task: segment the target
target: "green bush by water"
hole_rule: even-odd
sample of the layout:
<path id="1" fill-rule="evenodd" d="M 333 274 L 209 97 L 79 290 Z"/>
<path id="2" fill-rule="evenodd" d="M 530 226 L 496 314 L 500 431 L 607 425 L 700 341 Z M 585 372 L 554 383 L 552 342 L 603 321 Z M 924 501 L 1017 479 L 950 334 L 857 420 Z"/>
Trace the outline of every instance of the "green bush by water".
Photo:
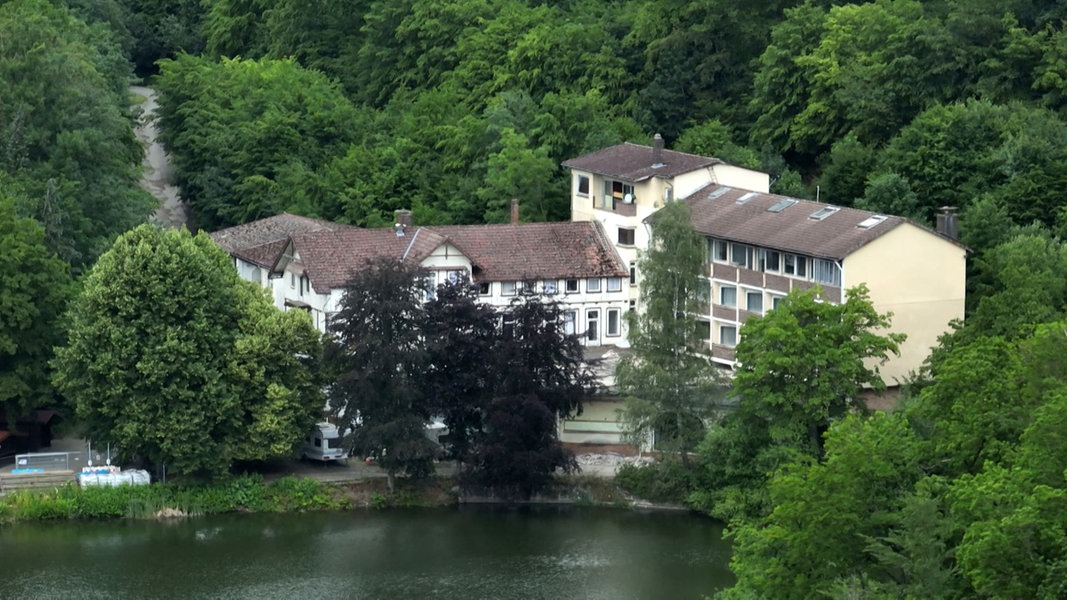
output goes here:
<path id="1" fill-rule="evenodd" d="M 153 484 L 144 486 L 94 487 L 83 488 L 70 484 L 52 491 L 16 491 L 0 499 L 0 521 L 136 518 L 154 518 L 161 510 L 168 509 L 187 515 L 215 514 L 240 511 L 255 512 L 282 512 L 339 509 L 347 507 L 347 502 L 325 484 L 313 480 L 285 477 L 269 484 L 258 475 L 238 477 L 223 483 L 209 484 Z"/>
<path id="2" fill-rule="evenodd" d="M 684 466 L 678 461 L 662 461 L 645 466 L 623 465 L 617 470 L 614 483 L 627 492 L 647 501 L 666 503 L 684 504 L 689 494 L 693 491 L 696 476 L 692 469 Z"/>

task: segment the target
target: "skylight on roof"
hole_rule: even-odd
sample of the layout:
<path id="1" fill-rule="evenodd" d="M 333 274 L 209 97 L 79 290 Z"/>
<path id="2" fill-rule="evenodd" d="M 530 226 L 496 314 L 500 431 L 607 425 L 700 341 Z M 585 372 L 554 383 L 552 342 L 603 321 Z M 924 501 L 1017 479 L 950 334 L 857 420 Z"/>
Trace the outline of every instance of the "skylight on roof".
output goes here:
<path id="1" fill-rule="evenodd" d="M 725 187 L 719 187 L 708 194 L 708 199 L 715 199 L 720 197 L 727 192 L 731 188 Z"/>
<path id="2" fill-rule="evenodd" d="M 736 204 L 740 205 L 744 204 L 752 198 L 758 194 L 755 192 L 748 192 L 740 197 L 736 200 Z"/>
<path id="3" fill-rule="evenodd" d="M 825 219 L 831 215 L 839 211 L 840 207 L 828 206 L 817 211 L 808 217 L 813 220 L 820 221 Z"/>
<path id="4" fill-rule="evenodd" d="M 786 198 L 780 200 L 766 210 L 769 212 L 775 213 L 779 213 L 783 211 L 787 208 L 797 203 L 798 200 L 790 198 Z"/>
<path id="5" fill-rule="evenodd" d="M 858 224 L 858 227 L 862 229 L 869 229 L 885 221 L 888 217 L 884 215 L 873 215 Z"/>

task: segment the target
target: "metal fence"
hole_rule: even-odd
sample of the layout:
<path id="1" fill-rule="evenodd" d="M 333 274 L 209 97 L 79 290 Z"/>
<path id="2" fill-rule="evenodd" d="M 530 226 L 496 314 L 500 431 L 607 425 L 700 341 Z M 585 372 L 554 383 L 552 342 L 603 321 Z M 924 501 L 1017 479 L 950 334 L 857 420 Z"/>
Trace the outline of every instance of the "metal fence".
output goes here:
<path id="1" fill-rule="evenodd" d="M 16 455 L 14 469 L 30 469 L 46 471 L 80 470 L 82 461 L 81 452 L 55 452 L 53 453 L 36 453 Z"/>

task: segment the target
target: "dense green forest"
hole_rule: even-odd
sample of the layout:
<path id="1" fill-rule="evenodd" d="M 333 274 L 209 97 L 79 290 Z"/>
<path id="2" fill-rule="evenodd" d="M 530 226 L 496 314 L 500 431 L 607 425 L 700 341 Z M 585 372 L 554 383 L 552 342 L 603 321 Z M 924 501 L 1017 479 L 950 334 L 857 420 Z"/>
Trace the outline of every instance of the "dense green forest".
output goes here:
<path id="1" fill-rule="evenodd" d="M 729 597 L 1064 597 L 1067 578 L 1067 358 L 1067 205 L 1060 196 L 1067 185 L 1067 4 L 1021 0 L 877 0 L 872 2 L 681 0 L 0 0 L 0 245 L 14 266 L 0 275 L 0 399 L 7 414 L 63 403 L 49 386 L 51 349 L 63 336 L 62 305 L 84 285 L 77 277 L 121 234 L 148 218 L 154 203 L 138 185 L 141 156 L 126 86 L 138 78 L 158 88 L 163 138 L 198 226 L 211 230 L 284 211 L 370 226 L 388 223 L 395 209 L 411 208 L 418 223 L 502 222 L 509 198 L 520 198 L 526 220 L 568 219 L 568 180 L 561 161 L 623 140 L 645 143 L 658 131 L 670 146 L 769 171 L 775 192 L 904 215 L 930 225 L 938 206 L 957 206 L 969 255 L 967 322 L 946 338 L 904 390 L 903 409 L 872 417 L 852 408 L 859 367 L 832 387 L 769 387 L 768 377 L 739 377 L 753 404 L 709 431 L 690 466 L 667 465 L 675 495 L 731 524 L 739 583 Z M 797 298 L 797 313 L 773 311 L 741 341 L 755 373 L 776 347 L 765 335 L 793 332 L 779 343 L 812 340 L 824 307 Z M 780 356 L 771 376 L 810 368 Z M 870 324 L 882 321 L 860 303 L 851 311 Z M 807 345 L 804 354 L 841 351 Z"/>
<path id="2" fill-rule="evenodd" d="M 163 136 L 176 164 L 176 176 L 200 226 L 211 230 L 287 210 L 362 225 L 386 224 L 397 208 L 412 208 L 419 223 L 473 223 L 505 220 L 508 198 L 519 197 L 527 220 L 568 219 L 567 177 L 559 162 L 622 140 L 647 143 L 657 131 L 676 149 L 712 155 L 772 173 L 775 191 L 900 214 L 931 224 L 937 206 L 961 207 L 969 246 L 981 252 L 1007 224 L 1063 230 L 1065 219 L 1056 191 L 1066 179 L 1067 129 L 1063 123 L 1067 49 L 1060 5 L 1028 1 L 745 2 L 464 0 L 424 1 L 110 0 L 19 0 L 0 3 L 9 22 L 33 21 L 2 48 L 8 97 L 4 99 L 5 167 L 42 221 L 71 215 L 46 227 L 64 254 L 90 263 L 107 241 L 146 211 L 130 185 L 131 139 L 124 127 L 122 86 L 133 75 L 147 79 L 161 91 Z M 50 52 L 27 52 L 37 40 L 63 38 Z M 78 169 L 62 161 L 77 151 L 87 154 Z M 82 73 L 48 73 L 76 61 Z M 108 91 L 80 102 L 92 84 Z M 980 231 L 999 217 L 995 232 Z"/>

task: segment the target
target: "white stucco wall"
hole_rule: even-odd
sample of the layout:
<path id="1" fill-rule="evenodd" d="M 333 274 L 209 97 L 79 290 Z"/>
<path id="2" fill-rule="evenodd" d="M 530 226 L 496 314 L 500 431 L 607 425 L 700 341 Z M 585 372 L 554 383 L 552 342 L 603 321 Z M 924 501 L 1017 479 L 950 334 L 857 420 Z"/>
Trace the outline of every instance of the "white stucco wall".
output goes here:
<path id="1" fill-rule="evenodd" d="M 881 313 L 892 312 L 892 331 L 904 333 L 909 337 L 901 347 L 901 354 L 880 367 L 883 380 L 890 385 L 898 383 L 921 365 L 937 342 L 938 336 L 947 331 L 950 320 L 963 318 L 966 289 L 966 252 L 963 247 L 910 223 L 904 223 L 847 257 L 844 262 L 843 276 L 845 288 L 867 283 L 873 305 Z"/>
<path id="2" fill-rule="evenodd" d="M 769 193 L 770 177 L 767 173 L 728 164 L 720 164 L 712 167 L 713 175 L 713 181 L 730 187 L 765 193 Z"/>

